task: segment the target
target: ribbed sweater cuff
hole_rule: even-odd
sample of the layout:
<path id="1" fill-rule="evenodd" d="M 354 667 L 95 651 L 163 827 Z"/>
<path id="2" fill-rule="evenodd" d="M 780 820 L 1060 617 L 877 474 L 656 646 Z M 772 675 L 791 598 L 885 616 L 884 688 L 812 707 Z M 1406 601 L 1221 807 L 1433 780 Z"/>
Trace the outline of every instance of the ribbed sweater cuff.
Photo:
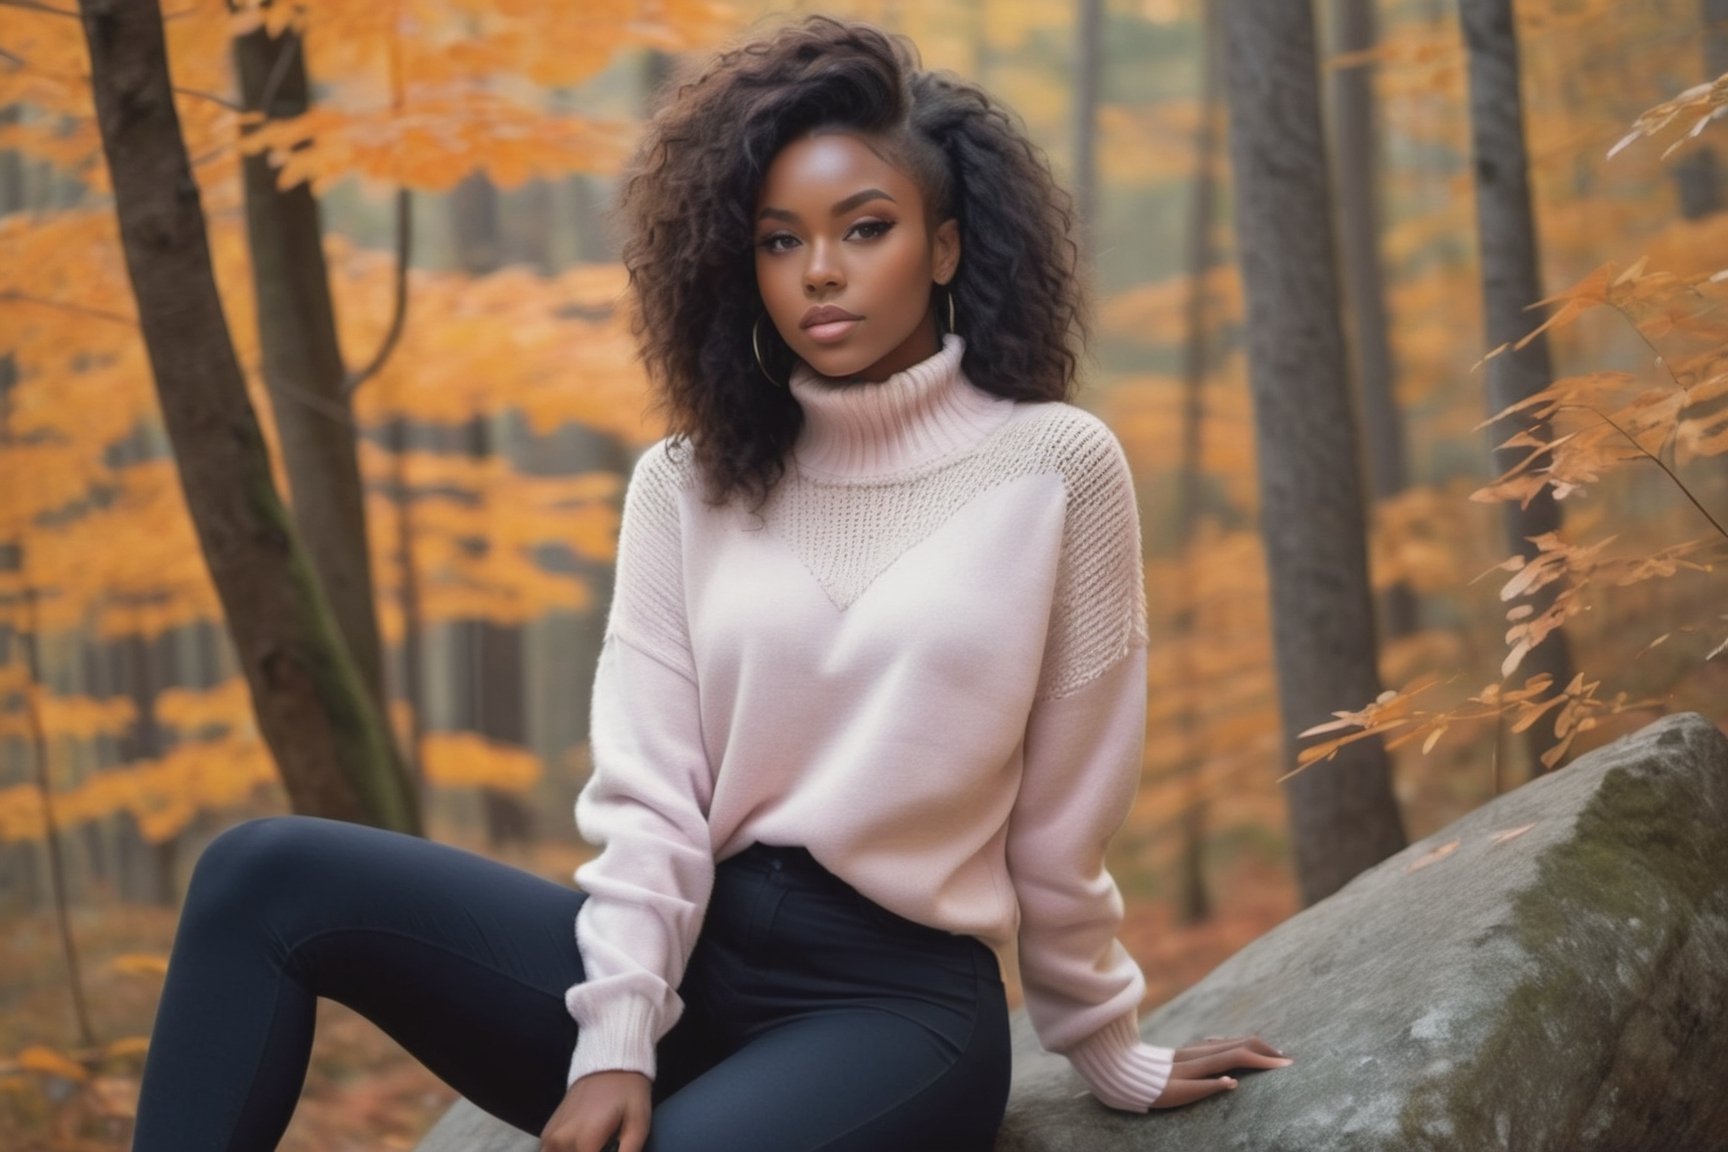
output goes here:
<path id="1" fill-rule="evenodd" d="M 567 1088 L 583 1075 L 604 1070 L 627 1070 L 640 1072 L 652 1079 L 656 1073 L 655 1046 L 655 1009 L 651 1002 L 639 996 L 622 996 L 609 1003 L 587 1022 L 579 1025 L 578 1037 L 567 1077 Z"/>
<path id="2" fill-rule="evenodd" d="M 1131 1013 L 1110 1023 L 1069 1051 L 1068 1059 L 1096 1097 L 1109 1107 L 1136 1112 L 1146 1112 L 1161 1095 L 1171 1076 L 1174 1057 L 1173 1049 L 1148 1045 L 1141 1041 L 1135 1016 Z"/>

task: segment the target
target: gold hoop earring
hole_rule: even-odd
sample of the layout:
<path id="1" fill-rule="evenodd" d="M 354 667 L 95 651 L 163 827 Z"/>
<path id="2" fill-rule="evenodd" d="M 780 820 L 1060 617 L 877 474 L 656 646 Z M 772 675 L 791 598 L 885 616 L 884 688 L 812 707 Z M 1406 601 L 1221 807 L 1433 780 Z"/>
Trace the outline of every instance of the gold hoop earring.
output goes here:
<path id="1" fill-rule="evenodd" d="M 761 316 L 758 316 L 752 325 L 751 332 L 752 345 L 754 356 L 763 377 L 776 387 L 784 387 L 767 370 L 760 350 L 758 332 Z"/>
<path id="2" fill-rule="evenodd" d="M 954 298 L 955 294 L 952 286 L 945 286 L 947 290 L 946 295 L 947 299 L 948 329 L 950 334 L 956 333 L 955 305 Z"/>

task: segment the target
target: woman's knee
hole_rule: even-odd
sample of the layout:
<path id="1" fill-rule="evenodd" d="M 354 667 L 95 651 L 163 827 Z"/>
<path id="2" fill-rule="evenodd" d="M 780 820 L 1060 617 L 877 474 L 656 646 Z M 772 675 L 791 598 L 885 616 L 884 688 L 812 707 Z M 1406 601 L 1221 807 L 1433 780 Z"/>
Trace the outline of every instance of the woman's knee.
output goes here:
<path id="1" fill-rule="evenodd" d="M 308 841 L 314 830 L 306 817 L 287 815 L 248 819 L 221 832 L 204 849 L 195 866 L 186 897 L 186 913 L 217 910 L 230 911 L 258 906 L 270 890 L 296 874 L 299 862 L 308 858 Z"/>

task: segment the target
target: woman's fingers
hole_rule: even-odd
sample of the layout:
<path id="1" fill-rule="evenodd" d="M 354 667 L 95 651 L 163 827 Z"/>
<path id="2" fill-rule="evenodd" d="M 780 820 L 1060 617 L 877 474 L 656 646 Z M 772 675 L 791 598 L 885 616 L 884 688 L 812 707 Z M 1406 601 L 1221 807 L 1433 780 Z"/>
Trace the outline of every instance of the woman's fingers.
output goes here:
<path id="1" fill-rule="evenodd" d="M 1220 1077 L 1213 1079 L 1182 1079 L 1172 1078 L 1152 1106 L 1156 1109 L 1166 1109 L 1180 1107 L 1222 1092 L 1232 1090 L 1238 1085 L 1234 1078 Z"/>
<path id="2" fill-rule="evenodd" d="M 1209 1037 L 1201 1043 L 1177 1049 L 1176 1060 L 1191 1059 L 1217 1052 L 1243 1047 L 1269 1056 L 1282 1057 L 1282 1053 L 1257 1035 L 1241 1037 L 1226 1038 L 1218 1037 Z"/>
<path id="3" fill-rule="evenodd" d="M 1287 1058 L 1276 1056 L 1243 1045 L 1232 1048 L 1209 1052 L 1202 1055 L 1183 1058 L 1187 1050 L 1179 1054 L 1173 1066 L 1172 1079 L 1205 1079 L 1239 1068 L 1256 1069 L 1269 1069 L 1285 1067 L 1294 1062 Z"/>
<path id="4" fill-rule="evenodd" d="M 1225 1073 L 1238 1069 L 1266 1070 L 1284 1067 L 1294 1063 L 1260 1037 L 1256 1035 L 1240 1037 L 1208 1037 L 1204 1042 L 1176 1049 L 1170 1078 L 1153 1108 L 1176 1108 L 1237 1087 L 1238 1081 Z"/>
<path id="5" fill-rule="evenodd" d="M 541 1133 L 541 1152 L 641 1152 L 647 1137 L 651 1115 L 651 1081 L 639 1072 L 605 1070 L 585 1075 L 573 1084 Z"/>
<path id="6" fill-rule="evenodd" d="M 648 1108 L 648 1100 L 632 1100 L 624 1118 L 618 1138 L 619 1152 L 642 1152 L 648 1135 L 651 1115 Z"/>

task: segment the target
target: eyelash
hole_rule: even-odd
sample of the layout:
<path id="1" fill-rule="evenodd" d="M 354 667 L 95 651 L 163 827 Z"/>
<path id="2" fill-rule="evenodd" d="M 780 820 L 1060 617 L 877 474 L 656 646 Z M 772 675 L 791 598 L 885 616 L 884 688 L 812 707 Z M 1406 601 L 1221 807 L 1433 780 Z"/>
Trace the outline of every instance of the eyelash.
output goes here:
<path id="1" fill-rule="evenodd" d="M 863 229 L 875 229 L 872 233 L 861 238 L 865 240 L 879 239 L 895 226 L 896 222 L 889 220 L 859 221 L 848 230 L 848 235 Z M 783 254 L 788 248 L 775 247 L 779 240 L 796 240 L 790 233 L 778 232 L 764 237 L 758 242 L 758 246 L 770 254 Z"/>

